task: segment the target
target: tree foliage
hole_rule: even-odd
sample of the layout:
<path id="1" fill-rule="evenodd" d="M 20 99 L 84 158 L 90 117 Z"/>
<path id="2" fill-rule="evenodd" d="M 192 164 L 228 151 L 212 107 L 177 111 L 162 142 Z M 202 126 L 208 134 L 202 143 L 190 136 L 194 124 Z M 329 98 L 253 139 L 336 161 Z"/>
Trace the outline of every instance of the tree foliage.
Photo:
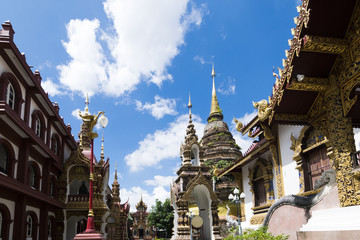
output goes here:
<path id="1" fill-rule="evenodd" d="M 234 234 L 234 232 L 228 235 L 224 240 L 270 240 L 285 240 L 289 238 L 289 236 L 286 236 L 282 234 L 277 236 L 275 236 L 268 232 L 266 226 L 260 226 L 259 228 L 255 230 L 253 229 L 247 229 L 243 232 L 242 236 L 238 236 Z M 233 230 L 236 232 L 237 232 L 237 228 Z"/>
<path id="2" fill-rule="evenodd" d="M 157 199 L 156 198 L 156 202 L 155 206 L 152 206 L 150 213 L 148 217 L 148 221 L 150 226 L 155 226 L 157 230 L 161 230 L 166 232 L 166 236 L 171 236 L 172 232 L 174 215 L 173 213 L 173 209 L 168 198 L 163 203 Z"/>

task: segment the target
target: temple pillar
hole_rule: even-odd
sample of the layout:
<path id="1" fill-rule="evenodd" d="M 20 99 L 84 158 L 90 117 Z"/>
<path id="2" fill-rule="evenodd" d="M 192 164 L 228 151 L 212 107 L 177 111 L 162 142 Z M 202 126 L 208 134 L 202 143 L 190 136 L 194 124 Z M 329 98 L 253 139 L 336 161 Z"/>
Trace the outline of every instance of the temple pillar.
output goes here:
<path id="1" fill-rule="evenodd" d="M 277 143 L 276 142 L 272 142 L 270 145 L 270 149 L 272 160 L 273 165 L 275 170 L 276 190 L 277 190 L 277 198 L 280 198 L 284 196 L 285 195 L 284 188 L 283 178 L 282 167 L 281 159 L 279 155 Z"/>
<path id="2" fill-rule="evenodd" d="M 336 175 L 339 198 L 341 206 L 347 206 L 358 205 L 360 201 L 360 195 L 355 193 L 353 173 L 352 174 L 353 166 L 351 157 L 351 153 L 355 152 L 355 146 L 353 130 L 351 118 L 344 116 L 340 92 L 339 88 L 335 87 L 326 92 L 325 96 L 327 119 L 327 129 L 326 135 L 330 143 L 331 148 L 328 152 L 331 164 L 336 171 Z"/>
<path id="3" fill-rule="evenodd" d="M 219 202 L 212 202 L 211 207 L 212 222 L 213 232 L 214 239 L 222 239 L 220 235 L 220 223 L 218 213 L 219 212 L 218 207 Z"/>
<path id="4" fill-rule="evenodd" d="M 186 201 L 179 201 L 176 203 L 178 207 L 177 211 L 178 217 L 178 230 L 177 228 L 178 235 L 177 239 L 190 239 L 190 220 L 188 216 L 188 202 Z"/>

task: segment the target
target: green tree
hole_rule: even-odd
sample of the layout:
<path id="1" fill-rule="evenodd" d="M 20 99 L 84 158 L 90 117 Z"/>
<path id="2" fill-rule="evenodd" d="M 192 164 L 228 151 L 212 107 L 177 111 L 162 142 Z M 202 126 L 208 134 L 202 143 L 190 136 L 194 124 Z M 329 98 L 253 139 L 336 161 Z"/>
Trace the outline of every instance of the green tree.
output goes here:
<path id="1" fill-rule="evenodd" d="M 166 235 L 165 237 L 169 237 L 172 235 L 173 221 L 174 218 L 173 209 L 168 198 L 163 203 L 157 199 L 156 198 L 156 202 L 155 206 L 152 206 L 150 213 L 148 217 L 148 221 L 150 226 L 155 226 L 158 232 L 159 231 L 165 231 Z"/>

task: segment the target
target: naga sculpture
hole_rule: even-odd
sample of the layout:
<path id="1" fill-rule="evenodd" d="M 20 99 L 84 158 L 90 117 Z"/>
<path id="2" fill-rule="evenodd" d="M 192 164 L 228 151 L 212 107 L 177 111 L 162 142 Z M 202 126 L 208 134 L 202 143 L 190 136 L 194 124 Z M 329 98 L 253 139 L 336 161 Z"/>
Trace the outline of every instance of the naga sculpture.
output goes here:
<path id="1" fill-rule="evenodd" d="M 258 109 L 258 117 L 260 121 L 265 121 L 270 115 L 272 110 L 267 101 L 267 100 L 264 99 L 258 102 L 253 102 L 253 105 L 255 109 Z"/>
<path id="2" fill-rule="evenodd" d="M 227 226 L 232 227 L 232 226 L 237 227 L 238 225 L 238 221 L 229 216 L 230 209 L 227 203 L 226 207 L 227 209 L 226 218 L 227 222 Z"/>

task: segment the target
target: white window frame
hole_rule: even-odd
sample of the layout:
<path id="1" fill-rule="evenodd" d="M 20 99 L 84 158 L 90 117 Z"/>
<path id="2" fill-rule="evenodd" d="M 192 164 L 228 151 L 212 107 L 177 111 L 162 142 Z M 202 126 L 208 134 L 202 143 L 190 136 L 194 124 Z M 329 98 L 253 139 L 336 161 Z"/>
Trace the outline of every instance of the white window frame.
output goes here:
<path id="1" fill-rule="evenodd" d="M 27 221 L 26 228 L 27 226 L 26 233 L 26 237 L 32 239 L 32 235 L 33 235 L 32 231 L 33 225 L 33 220 L 31 216 L 29 214 L 27 217 Z"/>
<path id="2" fill-rule="evenodd" d="M 15 91 L 13 86 L 9 81 L 7 88 L 6 102 L 14 111 L 15 105 Z"/>
<path id="3" fill-rule="evenodd" d="M 35 134 L 40 137 L 41 135 L 41 122 L 38 116 L 37 119 L 35 121 Z"/>

